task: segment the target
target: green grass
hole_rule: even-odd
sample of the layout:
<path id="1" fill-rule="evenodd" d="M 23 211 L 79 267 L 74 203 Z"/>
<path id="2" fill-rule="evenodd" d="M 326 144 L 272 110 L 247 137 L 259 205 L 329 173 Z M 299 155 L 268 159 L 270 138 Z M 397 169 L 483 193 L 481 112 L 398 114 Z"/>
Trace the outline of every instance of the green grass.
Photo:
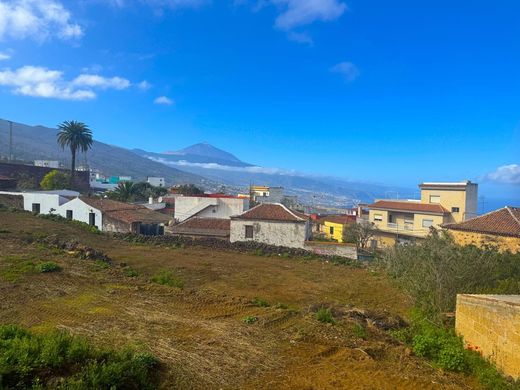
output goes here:
<path id="1" fill-rule="evenodd" d="M 258 307 L 269 307 L 270 305 L 268 301 L 264 299 L 256 297 L 252 300 L 251 301 L 252 304 Z"/>
<path id="2" fill-rule="evenodd" d="M 124 275 L 128 277 L 136 277 L 139 275 L 138 271 L 128 266 L 123 269 L 123 271 Z"/>
<path id="3" fill-rule="evenodd" d="M 94 347 L 85 339 L 73 336 L 63 331 L 53 331 L 40 334 L 36 334 L 16 325 L 0 325 L 0 389 L 23 389 L 27 388 L 40 389 L 47 388 L 78 389 L 155 389 L 155 378 L 153 374 L 158 364 L 156 358 L 147 353 L 140 353 L 127 348 L 119 351 Z"/>
<path id="4" fill-rule="evenodd" d="M 152 276 L 151 281 L 158 284 L 182 289 L 184 286 L 184 281 L 173 273 L 174 272 L 168 271 L 161 271 Z"/>
<path id="5" fill-rule="evenodd" d="M 326 323 L 335 324 L 335 321 L 331 311 L 329 308 L 321 307 L 316 313 L 316 318 L 319 322 Z"/>
<path id="6" fill-rule="evenodd" d="M 243 318 L 242 317 L 242 322 L 249 325 L 253 324 L 258 321 L 258 318 L 255 316 L 249 315 Z"/>
<path id="7" fill-rule="evenodd" d="M 6 281 L 11 282 L 15 282 L 19 280 L 26 274 L 31 273 L 35 271 L 35 263 L 31 260 L 26 257 L 14 256 L 8 256 L 0 258 L 0 278 Z"/>
<path id="8" fill-rule="evenodd" d="M 355 336 L 362 339 L 367 339 L 367 332 L 365 328 L 361 325 L 356 323 L 356 324 L 353 325 L 352 330 Z"/>
<path id="9" fill-rule="evenodd" d="M 61 267 L 57 264 L 53 262 L 49 261 L 50 262 L 45 262 L 40 264 L 36 266 L 36 270 L 41 273 L 43 273 L 56 272 L 61 271 Z"/>

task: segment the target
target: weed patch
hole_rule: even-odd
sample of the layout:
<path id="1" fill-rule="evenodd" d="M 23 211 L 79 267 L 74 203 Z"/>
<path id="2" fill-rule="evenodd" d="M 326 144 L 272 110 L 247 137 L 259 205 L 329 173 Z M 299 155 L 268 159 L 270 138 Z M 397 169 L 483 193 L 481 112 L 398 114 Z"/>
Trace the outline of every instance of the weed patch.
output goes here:
<path id="1" fill-rule="evenodd" d="M 138 271 L 130 267 L 125 267 L 123 270 L 124 275 L 128 277 L 137 277 L 139 275 Z"/>
<path id="2" fill-rule="evenodd" d="M 169 271 L 163 271 L 154 275 L 151 279 L 152 282 L 162 285 L 179 288 L 182 289 L 184 286 L 184 281 L 180 278 Z"/>
<path id="3" fill-rule="evenodd" d="M 335 324 L 335 321 L 331 311 L 329 308 L 321 307 L 316 313 L 316 318 L 319 322 L 326 323 Z"/>
<path id="4" fill-rule="evenodd" d="M 353 325 L 352 330 L 355 336 L 364 340 L 367 339 L 367 332 L 365 328 L 361 325 L 356 323 L 356 324 Z"/>
<path id="5" fill-rule="evenodd" d="M 243 318 L 242 317 L 242 322 L 246 323 L 244 324 L 249 324 L 249 325 L 253 324 L 258 321 L 258 317 L 250 315 Z"/>
<path id="6" fill-rule="evenodd" d="M 257 297 L 252 300 L 251 301 L 252 304 L 258 307 L 268 307 L 270 306 L 269 302 L 264 299 L 260 298 Z"/>
<path id="7" fill-rule="evenodd" d="M 42 273 L 46 273 L 55 272 L 61 271 L 61 267 L 57 264 L 53 262 L 45 262 L 40 264 L 36 267 L 36 268 L 38 272 Z"/>

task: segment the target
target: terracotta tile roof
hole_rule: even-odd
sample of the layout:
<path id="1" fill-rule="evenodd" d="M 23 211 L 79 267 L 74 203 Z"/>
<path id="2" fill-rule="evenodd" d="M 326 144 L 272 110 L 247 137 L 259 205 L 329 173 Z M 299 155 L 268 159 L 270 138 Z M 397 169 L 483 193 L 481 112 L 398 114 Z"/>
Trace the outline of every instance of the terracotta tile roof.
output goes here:
<path id="1" fill-rule="evenodd" d="M 205 236 L 211 236 L 228 237 L 230 234 L 230 219 L 210 218 L 206 218 L 192 217 L 172 227 L 170 231 L 174 234 L 196 235 Z"/>
<path id="2" fill-rule="evenodd" d="M 128 223 L 136 222 L 149 223 L 167 223 L 171 218 L 165 215 L 149 209 L 141 205 L 120 202 L 112 200 L 106 199 L 86 197 L 79 197 L 83 202 L 100 211 L 107 217 Z"/>
<path id="3" fill-rule="evenodd" d="M 436 214 L 444 214 L 449 211 L 439 204 L 432 204 L 415 202 L 407 201 L 398 201 L 380 200 L 368 206 L 370 210 L 371 209 L 394 210 L 414 212 L 420 212 Z"/>
<path id="4" fill-rule="evenodd" d="M 283 205 L 278 203 L 262 203 L 239 215 L 231 217 L 233 219 L 260 220 L 292 222 L 304 222 L 310 219 L 308 215 L 295 211 L 289 209 Z"/>
<path id="5" fill-rule="evenodd" d="M 472 232 L 496 235 L 516 237 L 520 237 L 520 208 L 508 206 L 460 223 L 445 224 L 441 226 L 447 229 Z"/>
<path id="6" fill-rule="evenodd" d="M 318 218 L 317 222 L 321 224 L 328 222 L 339 224 L 345 224 L 352 223 L 356 222 L 356 216 L 352 215 L 329 215 L 331 216 L 326 216 Z"/>

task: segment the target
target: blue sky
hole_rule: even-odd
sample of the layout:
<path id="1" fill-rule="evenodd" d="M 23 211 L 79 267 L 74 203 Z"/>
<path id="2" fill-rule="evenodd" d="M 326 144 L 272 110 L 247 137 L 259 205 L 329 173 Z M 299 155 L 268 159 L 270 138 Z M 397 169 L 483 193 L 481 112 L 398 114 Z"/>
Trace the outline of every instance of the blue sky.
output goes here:
<path id="1" fill-rule="evenodd" d="M 98 140 L 130 148 L 136 147 L 157 152 L 178 149 L 204 140 L 231 152 L 247 162 L 265 166 L 411 187 L 422 181 L 471 179 L 481 182 L 481 192 L 500 197 L 520 199 L 520 4 L 517 0 L 457 2 L 380 1 L 360 0 L 94 0 L 72 1 L 44 0 L 0 0 L 0 117 L 25 123 L 53 126 L 64 120 L 75 119 L 89 124 Z"/>

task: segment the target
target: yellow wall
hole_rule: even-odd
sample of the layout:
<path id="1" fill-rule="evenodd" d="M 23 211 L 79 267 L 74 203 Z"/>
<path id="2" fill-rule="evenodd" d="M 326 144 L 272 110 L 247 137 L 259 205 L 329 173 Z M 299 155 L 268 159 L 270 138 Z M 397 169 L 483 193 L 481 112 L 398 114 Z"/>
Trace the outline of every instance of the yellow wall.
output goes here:
<path id="1" fill-rule="evenodd" d="M 486 234 L 453 230 L 448 230 L 455 242 L 460 245 L 474 245 L 478 247 L 492 246 L 496 246 L 500 252 L 508 250 L 514 253 L 520 252 L 520 238 L 516 237 L 510 237 Z"/>
<path id="2" fill-rule="evenodd" d="M 477 203 L 477 188 L 476 184 L 470 184 L 459 189 L 429 188 L 421 189 L 421 203 L 430 203 L 430 196 L 440 196 L 440 204 L 450 212 L 450 215 L 446 223 L 457 223 L 471 218 L 476 217 Z M 452 207 L 458 207 L 460 212 L 452 212 Z"/>
<path id="3" fill-rule="evenodd" d="M 335 239 L 337 242 L 342 243 L 343 241 L 343 226 L 342 224 L 325 221 L 321 227 L 321 231 L 326 235 L 324 236 L 330 239 Z M 333 229 L 333 233 L 331 236 L 330 231 L 331 226 Z"/>
<path id="4" fill-rule="evenodd" d="M 456 331 L 463 337 L 467 347 L 477 350 L 485 357 L 495 363 L 500 370 L 514 378 L 520 378 L 520 302 L 512 296 L 488 295 L 474 295 L 458 294 L 457 298 L 456 319 Z"/>
<path id="5" fill-rule="evenodd" d="M 405 213 L 390 211 L 369 209 L 369 221 L 374 223 L 377 228 L 381 230 L 390 232 L 409 233 L 410 235 L 423 236 L 427 236 L 429 232 L 429 228 L 422 228 L 423 220 L 432 220 L 434 227 L 438 228 L 439 226 L 448 221 L 441 215 L 434 215 L 418 213 Z M 413 214 L 413 229 L 409 231 L 404 228 L 409 224 L 405 224 L 405 219 L 409 219 L 410 214 Z M 398 223 L 397 228 L 388 225 L 389 218 L 389 214 L 393 215 L 393 223 Z M 382 215 L 382 221 L 376 221 L 376 215 Z"/>

